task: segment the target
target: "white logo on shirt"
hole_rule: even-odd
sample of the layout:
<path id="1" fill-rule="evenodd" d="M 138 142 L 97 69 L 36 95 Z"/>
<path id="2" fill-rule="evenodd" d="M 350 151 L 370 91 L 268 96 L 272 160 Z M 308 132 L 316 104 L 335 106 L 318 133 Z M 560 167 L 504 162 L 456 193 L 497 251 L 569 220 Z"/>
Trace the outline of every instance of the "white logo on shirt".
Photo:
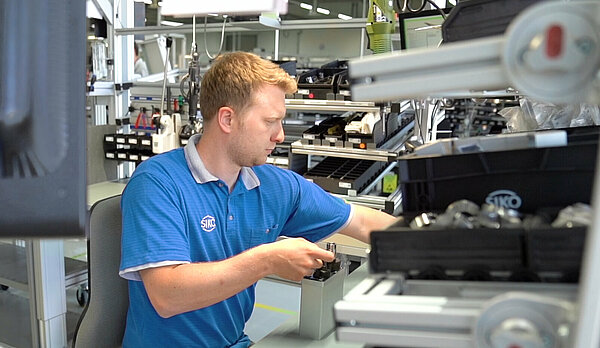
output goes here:
<path id="1" fill-rule="evenodd" d="M 201 228 L 206 232 L 210 232 L 214 230 L 216 226 L 215 218 L 213 216 L 207 215 L 201 220 Z"/>

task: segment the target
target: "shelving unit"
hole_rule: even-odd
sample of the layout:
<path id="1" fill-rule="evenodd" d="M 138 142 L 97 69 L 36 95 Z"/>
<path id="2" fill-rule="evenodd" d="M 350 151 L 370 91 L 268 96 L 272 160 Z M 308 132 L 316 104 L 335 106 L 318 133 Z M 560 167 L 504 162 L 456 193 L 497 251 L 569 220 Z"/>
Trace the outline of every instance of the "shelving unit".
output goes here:
<path id="1" fill-rule="evenodd" d="M 299 139 L 291 143 L 291 153 L 298 155 L 308 155 L 309 160 L 313 156 L 336 157 L 387 162 L 391 162 L 367 187 L 360 192 L 349 190 L 349 194 L 345 195 L 332 193 L 332 195 L 339 197 L 350 203 L 353 203 L 392 213 L 399 211 L 401 203 L 401 195 L 399 187 L 392 193 L 386 196 L 372 194 L 374 189 L 384 176 L 393 170 L 396 165 L 395 161 L 406 140 L 412 136 L 414 127 L 414 121 L 412 121 L 377 149 L 360 149 L 332 146 L 302 144 Z M 377 113 L 381 112 L 381 108 L 372 102 L 362 102 L 304 99 L 286 99 L 286 108 L 290 111 L 317 112 L 372 112 Z"/>

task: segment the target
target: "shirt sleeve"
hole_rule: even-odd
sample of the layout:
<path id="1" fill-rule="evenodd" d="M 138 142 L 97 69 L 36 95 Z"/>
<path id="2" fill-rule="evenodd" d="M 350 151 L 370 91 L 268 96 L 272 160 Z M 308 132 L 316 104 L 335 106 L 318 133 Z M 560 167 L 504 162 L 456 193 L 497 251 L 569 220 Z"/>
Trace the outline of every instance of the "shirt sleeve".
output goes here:
<path id="1" fill-rule="evenodd" d="M 126 279 L 139 280 L 138 271 L 145 268 L 173 264 L 186 263 L 190 262 L 189 240 L 184 217 L 178 206 L 179 197 L 165 180 L 159 180 L 154 176 L 147 173 L 133 176 L 123 193 L 121 205 L 123 224 L 120 275 Z"/>
<path id="2" fill-rule="evenodd" d="M 290 217 L 285 224 L 280 234 L 291 237 L 303 237 L 313 242 L 321 240 L 342 229 L 349 223 L 352 216 L 352 207 L 341 199 L 330 194 L 317 185 L 292 172 L 292 179 L 297 186 L 298 190 L 294 204 L 294 209 Z"/>

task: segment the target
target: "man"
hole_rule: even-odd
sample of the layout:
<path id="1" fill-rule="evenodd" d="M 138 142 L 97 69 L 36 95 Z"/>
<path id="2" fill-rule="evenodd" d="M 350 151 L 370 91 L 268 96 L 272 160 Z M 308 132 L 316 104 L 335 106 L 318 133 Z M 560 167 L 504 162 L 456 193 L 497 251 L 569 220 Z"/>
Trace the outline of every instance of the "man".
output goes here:
<path id="1" fill-rule="evenodd" d="M 323 261 L 333 261 L 334 255 L 312 243 L 337 232 L 368 242 L 370 230 L 386 228 L 394 219 L 391 215 L 363 207 L 348 205 L 295 173 L 265 164 L 267 157 L 277 144 L 284 140 L 282 121 L 285 115 L 285 94 L 296 91 L 296 82 L 276 65 L 249 53 L 238 52 L 220 56 L 202 79 L 200 104 L 204 119 L 204 133 L 191 138 L 187 146 L 149 159 L 138 167 L 125 190 L 122 199 L 123 225 L 123 248 L 120 274 L 129 281 L 130 303 L 123 347 L 222 347 L 226 346 L 245 347 L 251 344 L 243 329 L 253 310 L 255 282 L 270 274 L 297 281 L 322 266 Z M 280 235 L 292 238 L 275 241 Z"/>
<path id="2" fill-rule="evenodd" d="M 139 47 L 137 43 L 134 43 L 134 74 L 144 77 L 148 75 L 149 73 L 147 66 L 145 62 L 139 55 Z"/>

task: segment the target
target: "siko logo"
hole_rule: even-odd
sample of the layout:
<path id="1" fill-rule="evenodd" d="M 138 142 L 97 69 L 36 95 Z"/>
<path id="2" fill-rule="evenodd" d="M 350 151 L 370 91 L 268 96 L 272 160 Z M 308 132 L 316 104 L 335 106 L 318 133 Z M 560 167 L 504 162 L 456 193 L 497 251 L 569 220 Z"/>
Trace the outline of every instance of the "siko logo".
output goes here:
<path id="1" fill-rule="evenodd" d="M 216 226 L 215 219 L 215 218 L 209 215 L 206 215 L 201 221 L 201 228 L 206 232 L 210 232 L 214 230 Z"/>
<path id="2" fill-rule="evenodd" d="M 489 193 L 485 200 L 486 203 L 495 205 L 507 208 L 516 209 L 520 208 L 522 204 L 522 200 L 515 192 L 508 190 L 497 190 Z"/>

